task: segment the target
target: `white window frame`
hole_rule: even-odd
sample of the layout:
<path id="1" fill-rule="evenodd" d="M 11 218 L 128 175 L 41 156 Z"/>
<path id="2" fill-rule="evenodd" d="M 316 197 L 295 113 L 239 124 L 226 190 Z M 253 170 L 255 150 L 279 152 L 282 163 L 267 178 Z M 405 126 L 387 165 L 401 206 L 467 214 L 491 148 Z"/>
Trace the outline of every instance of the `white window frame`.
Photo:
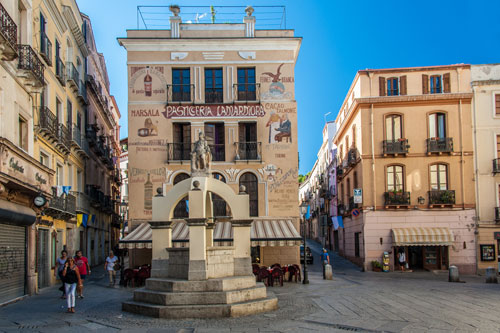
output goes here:
<path id="1" fill-rule="evenodd" d="M 51 164 L 52 158 L 50 157 L 52 157 L 50 153 L 42 148 L 40 148 L 39 154 L 39 158 L 42 153 L 43 155 L 47 156 L 48 164 L 46 165 L 45 166 L 49 168 L 51 168 L 51 166 L 52 162 Z M 40 161 L 40 157 L 38 160 Z"/>
<path id="2" fill-rule="evenodd" d="M 495 90 L 491 91 L 491 98 L 492 104 L 491 108 L 492 112 L 492 117 L 495 119 L 500 119 L 500 114 L 497 115 L 496 112 L 496 106 L 495 95 L 500 95 L 500 90 Z"/>

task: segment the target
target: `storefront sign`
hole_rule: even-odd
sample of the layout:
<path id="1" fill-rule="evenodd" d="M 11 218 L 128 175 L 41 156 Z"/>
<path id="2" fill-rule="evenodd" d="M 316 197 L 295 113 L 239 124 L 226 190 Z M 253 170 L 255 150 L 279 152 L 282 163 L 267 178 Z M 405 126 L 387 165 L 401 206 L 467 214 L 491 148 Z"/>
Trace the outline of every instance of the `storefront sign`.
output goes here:
<path id="1" fill-rule="evenodd" d="M 40 218 L 37 222 L 38 225 L 41 225 L 51 227 L 54 225 L 54 222 L 52 221 L 41 219 Z"/>
<path id="2" fill-rule="evenodd" d="M 481 259 L 481 261 L 494 261 L 495 259 L 495 245 L 491 244 L 487 244 L 489 245 L 480 245 Z"/>
<path id="3" fill-rule="evenodd" d="M 169 105 L 165 107 L 165 111 L 161 113 L 168 119 L 173 118 L 212 117 L 261 117 L 265 116 L 265 112 L 263 106 L 259 104 L 237 105 L 211 105 Z"/>

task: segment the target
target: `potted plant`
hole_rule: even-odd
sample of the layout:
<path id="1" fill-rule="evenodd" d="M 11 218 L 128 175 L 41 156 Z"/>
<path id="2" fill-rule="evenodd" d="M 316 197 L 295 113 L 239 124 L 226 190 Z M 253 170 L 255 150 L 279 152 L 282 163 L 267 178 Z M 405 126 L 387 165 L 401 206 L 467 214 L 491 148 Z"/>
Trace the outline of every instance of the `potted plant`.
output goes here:
<path id="1" fill-rule="evenodd" d="M 375 260 L 371 262 L 372 266 L 372 270 L 376 272 L 381 272 L 383 267 L 382 265 L 379 261 Z"/>

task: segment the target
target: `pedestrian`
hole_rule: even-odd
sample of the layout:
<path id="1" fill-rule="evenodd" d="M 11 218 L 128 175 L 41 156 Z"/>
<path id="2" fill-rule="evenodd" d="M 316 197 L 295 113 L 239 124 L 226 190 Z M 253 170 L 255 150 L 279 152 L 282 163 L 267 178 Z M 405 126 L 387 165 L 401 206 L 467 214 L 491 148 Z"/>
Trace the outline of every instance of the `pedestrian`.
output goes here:
<path id="1" fill-rule="evenodd" d="M 116 272 L 117 268 L 116 270 L 117 265 L 119 265 L 119 261 L 118 257 L 114 256 L 114 255 L 113 251 L 110 251 L 109 256 L 106 258 L 105 269 L 108 273 L 109 277 L 109 285 L 110 287 L 115 285 Z"/>
<path id="2" fill-rule="evenodd" d="M 67 301 L 68 313 L 75 313 L 75 292 L 77 285 L 82 286 L 82 282 L 80 274 L 79 269 L 76 264 L 74 258 L 68 258 L 64 266 L 62 273 L 64 279 L 65 287 L 65 292 L 67 297 Z"/>
<path id="3" fill-rule="evenodd" d="M 404 249 L 400 247 L 398 251 L 398 258 L 400 269 L 401 271 L 405 271 L 406 259 L 406 257 Z"/>
<path id="4" fill-rule="evenodd" d="M 82 283 L 79 283 L 78 290 L 78 298 L 82 299 L 84 298 L 83 294 L 83 282 L 86 278 L 86 276 L 91 274 L 91 271 L 88 262 L 88 258 L 84 257 L 82 251 L 78 250 L 74 259 L 79 271 L 80 277 L 81 277 Z"/>
<path id="5" fill-rule="evenodd" d="M 57 258 L 55 267 L 54 274 L 57 277 L 61 280 L 62 286 L 58 289 L 63 292 L 61 297 L 62 299 L 66 298 L 65 287 L 64 279 L 62 275 L 63 270 L 66 262 L 68 258 L 66 250 L 62 250 L 64 251 L 61 251 L 61 256 Z"/>
<path id="6" fill-rule="evenodd" d="M 326 265 L 331 263 L 330 262 L 329 255 L 326 249 L 324 248 L 323 247 L 323 251 L 321 255 L 321 261 L 323 265 L 323 279 L 326 279 Z"/>

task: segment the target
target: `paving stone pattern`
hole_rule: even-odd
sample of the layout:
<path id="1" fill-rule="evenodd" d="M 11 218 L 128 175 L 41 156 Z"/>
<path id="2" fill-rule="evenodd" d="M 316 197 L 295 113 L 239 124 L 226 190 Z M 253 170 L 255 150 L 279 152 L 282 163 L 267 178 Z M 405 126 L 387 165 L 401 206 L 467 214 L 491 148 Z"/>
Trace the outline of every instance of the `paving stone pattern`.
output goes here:
<path id="1" fill-rule="evenodd" d="M 320 245 L 310 241 L 309 245 L 315 255 L 315 265 L 310 266 L 309 285 L 286 283 L 284 287 L 268 288 L 279 297 L 279 309 L 274 312 L 247 317 L 210 320 L 167 320 L 139 316 L 121 311 L 121 302 L 132 298 L 132 288 L 108 288 L 103 269 L 94 269 L 90 280 L 86 284 L 86 298 L 76 302 L 77 314 L 65 314 L 65 300 L 60 299 L 57 287 L 47 288 L 37 295 L 7 306 L 0 308 L 0 332 L 111 332 L 116 331 L 149 333 L 164 332 L 180 333 L 187 332 L 353 332 L 500 332 L 500 285 L 484 283 L 484 277 L 462 276 L 463 283 L 448 283 L 446 274 L 436 274 L 425 272 L 402 273 L 396 272 L 388 273 L 360 272 L 359 268 L 331 252 L 334 276 L 332 281 L 323 280 L 319 261 Z"/>

